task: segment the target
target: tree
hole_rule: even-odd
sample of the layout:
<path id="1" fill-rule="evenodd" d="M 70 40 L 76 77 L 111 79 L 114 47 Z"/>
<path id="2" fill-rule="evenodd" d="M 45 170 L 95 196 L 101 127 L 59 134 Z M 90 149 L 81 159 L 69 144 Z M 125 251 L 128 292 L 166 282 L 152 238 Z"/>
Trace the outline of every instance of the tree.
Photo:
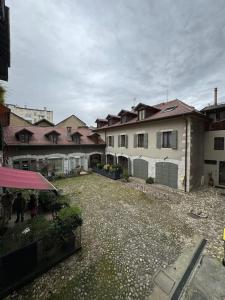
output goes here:
<path id="1" fill-rule="evenodd" d="M 6 91 L 4 87 L 1 85 L 0 86 L 0 104 L 4 104 L 5 102 L 5 95 Z"/>

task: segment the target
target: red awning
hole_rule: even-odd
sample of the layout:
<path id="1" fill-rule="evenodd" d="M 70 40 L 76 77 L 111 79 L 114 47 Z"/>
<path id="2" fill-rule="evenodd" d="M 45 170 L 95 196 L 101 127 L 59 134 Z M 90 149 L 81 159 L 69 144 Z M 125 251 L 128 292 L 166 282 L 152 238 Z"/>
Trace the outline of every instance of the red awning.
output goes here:
<path id="1" fill-rule="evenodd" d="M 37 172 L 21 170 L 11 168 L 1 167 L 0 168 L 0 187 L 15 188 L 22 189 L 26 189 L 47 190 L 56 190 L 56 188 L 44 177 L 41 174 Z"/>

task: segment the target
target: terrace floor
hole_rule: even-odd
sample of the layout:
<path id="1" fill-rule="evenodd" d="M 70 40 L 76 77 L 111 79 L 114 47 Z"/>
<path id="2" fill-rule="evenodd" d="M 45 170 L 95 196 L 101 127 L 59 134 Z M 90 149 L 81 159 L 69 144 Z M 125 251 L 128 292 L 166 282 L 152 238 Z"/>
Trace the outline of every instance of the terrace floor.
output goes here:
<path id="1" fill-rule="evenodd" d="M 54 183 L 58 188 L 62 188 L 64 192 L 70 194 L 73 203 L 81 207 L 84 221 L 82 231 L 82 250 L 70 257 L 47 272 L 28 285 L 11 295 L 17 299 L 108 299 L 145 299 L 150 295 L 153 288 L 153 277 L 158 268 L 164 268 L 176 260 L 183 247 L 190 245 L 194 234 L 201 234 L 209 240 L 207 253 L 221 260 L 223 251 L 222 234 L 224 222 L 224 213 L 225 197 L 221 191 L 210 189 L 204 189 L 194 193 L 186 194 L 158 186 L 148 186 L 140 181 L 133 181 L 129 183 L 114 181 L 96 174 L 59 180 Z M 203 211 L 202 218 L 193 218 L 188 214 L 192 208 L 194 212 Z M 164 195 L 170 196 L 154 200 L 153 195 Z"/>

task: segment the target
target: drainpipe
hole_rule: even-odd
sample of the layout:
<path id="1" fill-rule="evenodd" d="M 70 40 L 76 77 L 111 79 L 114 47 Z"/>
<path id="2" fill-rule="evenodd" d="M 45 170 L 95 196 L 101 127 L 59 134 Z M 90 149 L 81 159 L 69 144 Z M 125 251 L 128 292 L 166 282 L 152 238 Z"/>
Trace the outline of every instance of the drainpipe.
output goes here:
<path id="1" fill-rule="evenodd" d="M 188 132 L 188 120 L 189 119 L 185 118 L 185 134 L 186 132 L 185 137 L 185 180 L 184 185 L 185 183 L 184 190 L 186 193 L 187 191 L 187 148 L 188 136 L 187 138 Z"/>

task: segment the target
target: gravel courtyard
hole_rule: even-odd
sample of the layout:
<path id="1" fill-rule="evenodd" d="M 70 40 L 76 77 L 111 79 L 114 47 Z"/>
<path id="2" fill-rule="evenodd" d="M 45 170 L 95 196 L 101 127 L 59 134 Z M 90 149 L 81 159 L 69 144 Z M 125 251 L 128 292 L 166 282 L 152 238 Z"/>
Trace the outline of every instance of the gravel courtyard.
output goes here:
<path id="1" fill-rule="evenodd" d="M 17 299 L 88 299 L 144 299 L 151 294 L 153 286 L 152 277 L 159 268 L 164 268 L 175 261 L 184 246 L 190 245 L 194 234 L 204 234 L 209 241 L 207 250 L 210 255 L 220 258 L 222 257 L 222 232 L 224 224 L 224 202 L 225 196 L 213 189 L 209 190 L 204 190 L 186 195 L 180 192 L 175 193 L 171 190 L 153 186 L 148 187 L 141 183 L 124 183 L 108 179 L 98 175 L 94 174 L 62 180 L 58 180 L 55 185 L 71 196 L 73 202 L 81 207 L 84 222 L 82 230 L 82 250 L 56 266 L 13 295 Z M 203 211 L 204 218 L 194 219 L 186 214 L 192 209 Z M 161 194 L 170 195 L 170 197 L 156 199 L 152 196 L 156 190 Z"/>

